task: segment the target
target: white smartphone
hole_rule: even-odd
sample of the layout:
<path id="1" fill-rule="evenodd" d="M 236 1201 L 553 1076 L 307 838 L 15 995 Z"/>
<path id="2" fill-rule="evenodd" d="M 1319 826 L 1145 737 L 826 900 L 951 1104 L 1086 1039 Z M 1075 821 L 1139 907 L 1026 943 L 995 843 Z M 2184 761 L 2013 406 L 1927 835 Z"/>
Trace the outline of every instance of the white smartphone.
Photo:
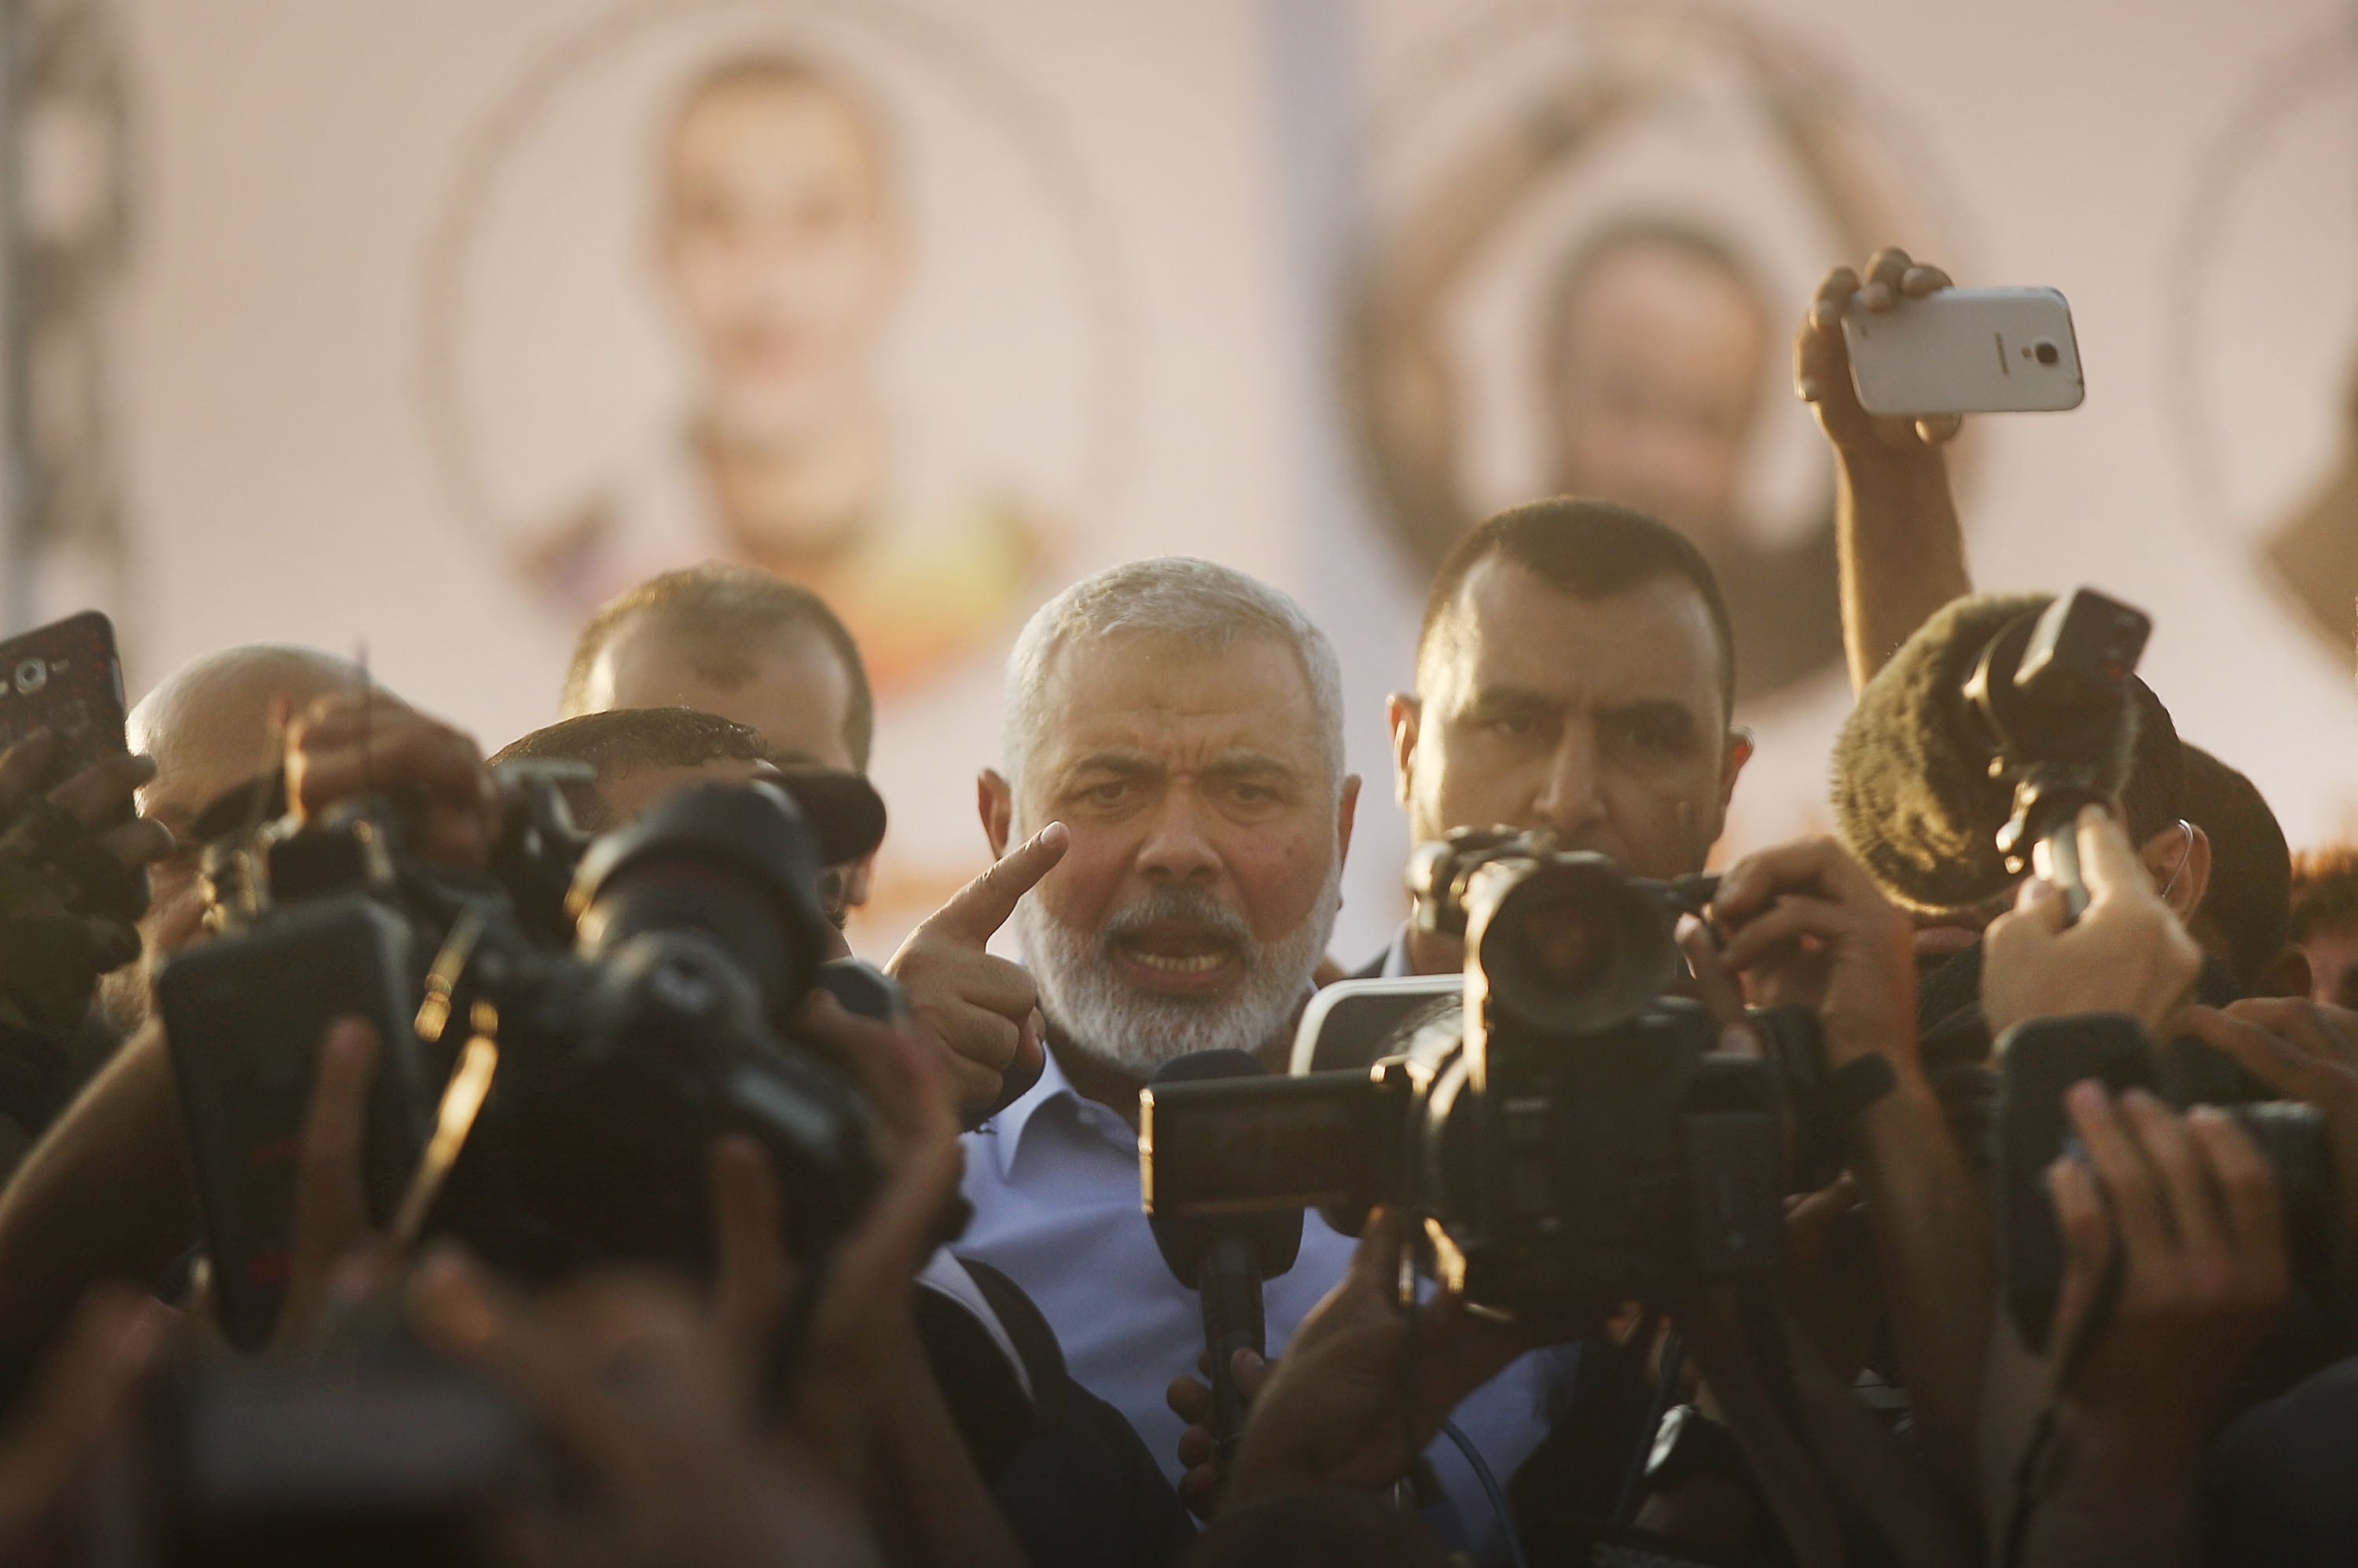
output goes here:
<path id="1" fill-rule="evenodd" d="M 1869 312 L 1855 298 L 1843 319 L 1854 383 L 1862 406 L 1871 415 L 1909 416 L 1952 414 L 2069 410 L 2083 401 L 2084 386 L 2068 301 L 2061 292 L 2043 287 L 1946 290 L 1906 300 L 1889 311 Z"/>

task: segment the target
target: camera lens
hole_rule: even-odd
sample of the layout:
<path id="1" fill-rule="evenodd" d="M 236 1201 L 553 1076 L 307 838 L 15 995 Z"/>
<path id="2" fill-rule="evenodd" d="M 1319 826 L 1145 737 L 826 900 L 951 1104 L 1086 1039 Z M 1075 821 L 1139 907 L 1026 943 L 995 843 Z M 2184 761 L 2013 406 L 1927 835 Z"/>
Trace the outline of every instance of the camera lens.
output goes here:
<path id="1" fill-rule="evenodd" d="M 14 684 L 21 694 L 29 695 L 41 689 L 46 684 L 49 671 L 45 662 L 37 658 L 29 658 L 21 662 L 15 672 Z"/>
<path id="2" fill-rule="evenodd" d="M 2051 367 L 2059 363 L 2061 351 L 2053 341 L 2042 341 L 2034 345 L 2034 356 L 2039 364 Z"/>
<path id="3" fill-rule="evenodd" d="M 1586 990 L 1603 979 L 1615 955 L 1615 935 L 1588 905 L 1568 899 L 1544 903 L 1528 913 L 1524 928 L 1525 943 L 1532 973 L 1546 983 L 1571 991 Z"/>

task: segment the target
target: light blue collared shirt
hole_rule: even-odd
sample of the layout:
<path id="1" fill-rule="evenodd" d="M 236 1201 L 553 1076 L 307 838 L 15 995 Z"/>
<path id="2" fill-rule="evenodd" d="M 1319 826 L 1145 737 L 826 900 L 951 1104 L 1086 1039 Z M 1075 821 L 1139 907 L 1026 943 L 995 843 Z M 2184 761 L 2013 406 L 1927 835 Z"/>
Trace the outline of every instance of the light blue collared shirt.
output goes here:
<path id="1" fill-rule="evenodd" d="M 1174 1483 L 1182 1473 L 1175 1452 L 1184 1423 L 1167 1409 L 1164 1393 L 1173 1378 L 1196 1375 L 1204 1340 L 1199 1301 L 1165 1266 L 1141 1206 L 1136 1132 L 1119 1114 L 1074 1090 L 1051 1049 L 1038 1084 L 967 1139 L 964 1192 L 975 1214 L 956 1251 L 1000 1268 L 1031 1296 L 1055 1330 L 1073 1378 L 1122 1411 Z M 1452 1419 L 1484 1457 L 1501 1487 L 1545 1436 L 1571 1397 L 1575 1351 L 1567 1347 L 1524 1356 L 1460 1405 Z M 1270 1354 L 1278 1356 L 1302 1319 L 1344 1273 L 1357 1244 L 1306 1213 L 1296 1265 L 1264 1286 Z M 1488 1501 L 1470 1466 L 1444 1437 L 1428 1454 L 1463 1529 L 1460 1538 L 1484 1544 L 1498 1541 Z"/>

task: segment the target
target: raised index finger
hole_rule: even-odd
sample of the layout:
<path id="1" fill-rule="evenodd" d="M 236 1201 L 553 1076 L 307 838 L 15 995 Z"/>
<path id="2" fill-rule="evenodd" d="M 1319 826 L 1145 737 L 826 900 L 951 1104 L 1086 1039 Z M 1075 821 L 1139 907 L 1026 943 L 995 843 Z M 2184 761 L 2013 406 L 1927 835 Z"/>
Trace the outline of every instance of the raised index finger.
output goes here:
<path id="1" fill-rule="evenodd" d="M 979 941 L 987 940 L 1009 919 L 1019 903 L 1063 858 L 1069 845 L 1069 832 L 1061 822 L 1052 822 L 963 887 L 925 923 L 937 929 L 949 929 Z"/>

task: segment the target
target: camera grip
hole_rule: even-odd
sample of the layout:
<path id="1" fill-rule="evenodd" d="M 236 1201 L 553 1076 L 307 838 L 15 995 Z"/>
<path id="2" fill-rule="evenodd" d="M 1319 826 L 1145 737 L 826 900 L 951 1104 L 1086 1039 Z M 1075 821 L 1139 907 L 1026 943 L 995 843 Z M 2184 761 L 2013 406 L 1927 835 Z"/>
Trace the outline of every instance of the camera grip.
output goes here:
<path id="1" fill-rule="evenodd" d="M 1267 1350 L 1261 1274 L 1255 1250 L 1248 1237 L 1230 1235 L 1217 1238 L 1205 1255 L 1198 1287 L 1213 1394 L 1212 1433 L 1222 1458 L 1230 1454 L 1242 1435 L 1249 1402 L 1236 1382 L 1232 1363 L 1237 1351 L 1243 1348 L 1261 1357 Z"/>
<path id="2" fill-rule="evenodd" d="M 1994 1208 L 2001 1277 L 2018 1333 L 2028 1346 L 2043 1354 L 2066 1271 L 2066 1249 L 2044 1177 L 2049 1165 L 2074 1144 L 2062 1098 L 2074 1084 L 2093 1078 L 2115 1093 L 2155 1085 L 2154 1050 L 2141 1024 L 2124 1014 L 2086 1014 L 2033 1020 L 2009 1029 L 1995 1047 L 2002 1065 L 1996 1116 Z"/>

